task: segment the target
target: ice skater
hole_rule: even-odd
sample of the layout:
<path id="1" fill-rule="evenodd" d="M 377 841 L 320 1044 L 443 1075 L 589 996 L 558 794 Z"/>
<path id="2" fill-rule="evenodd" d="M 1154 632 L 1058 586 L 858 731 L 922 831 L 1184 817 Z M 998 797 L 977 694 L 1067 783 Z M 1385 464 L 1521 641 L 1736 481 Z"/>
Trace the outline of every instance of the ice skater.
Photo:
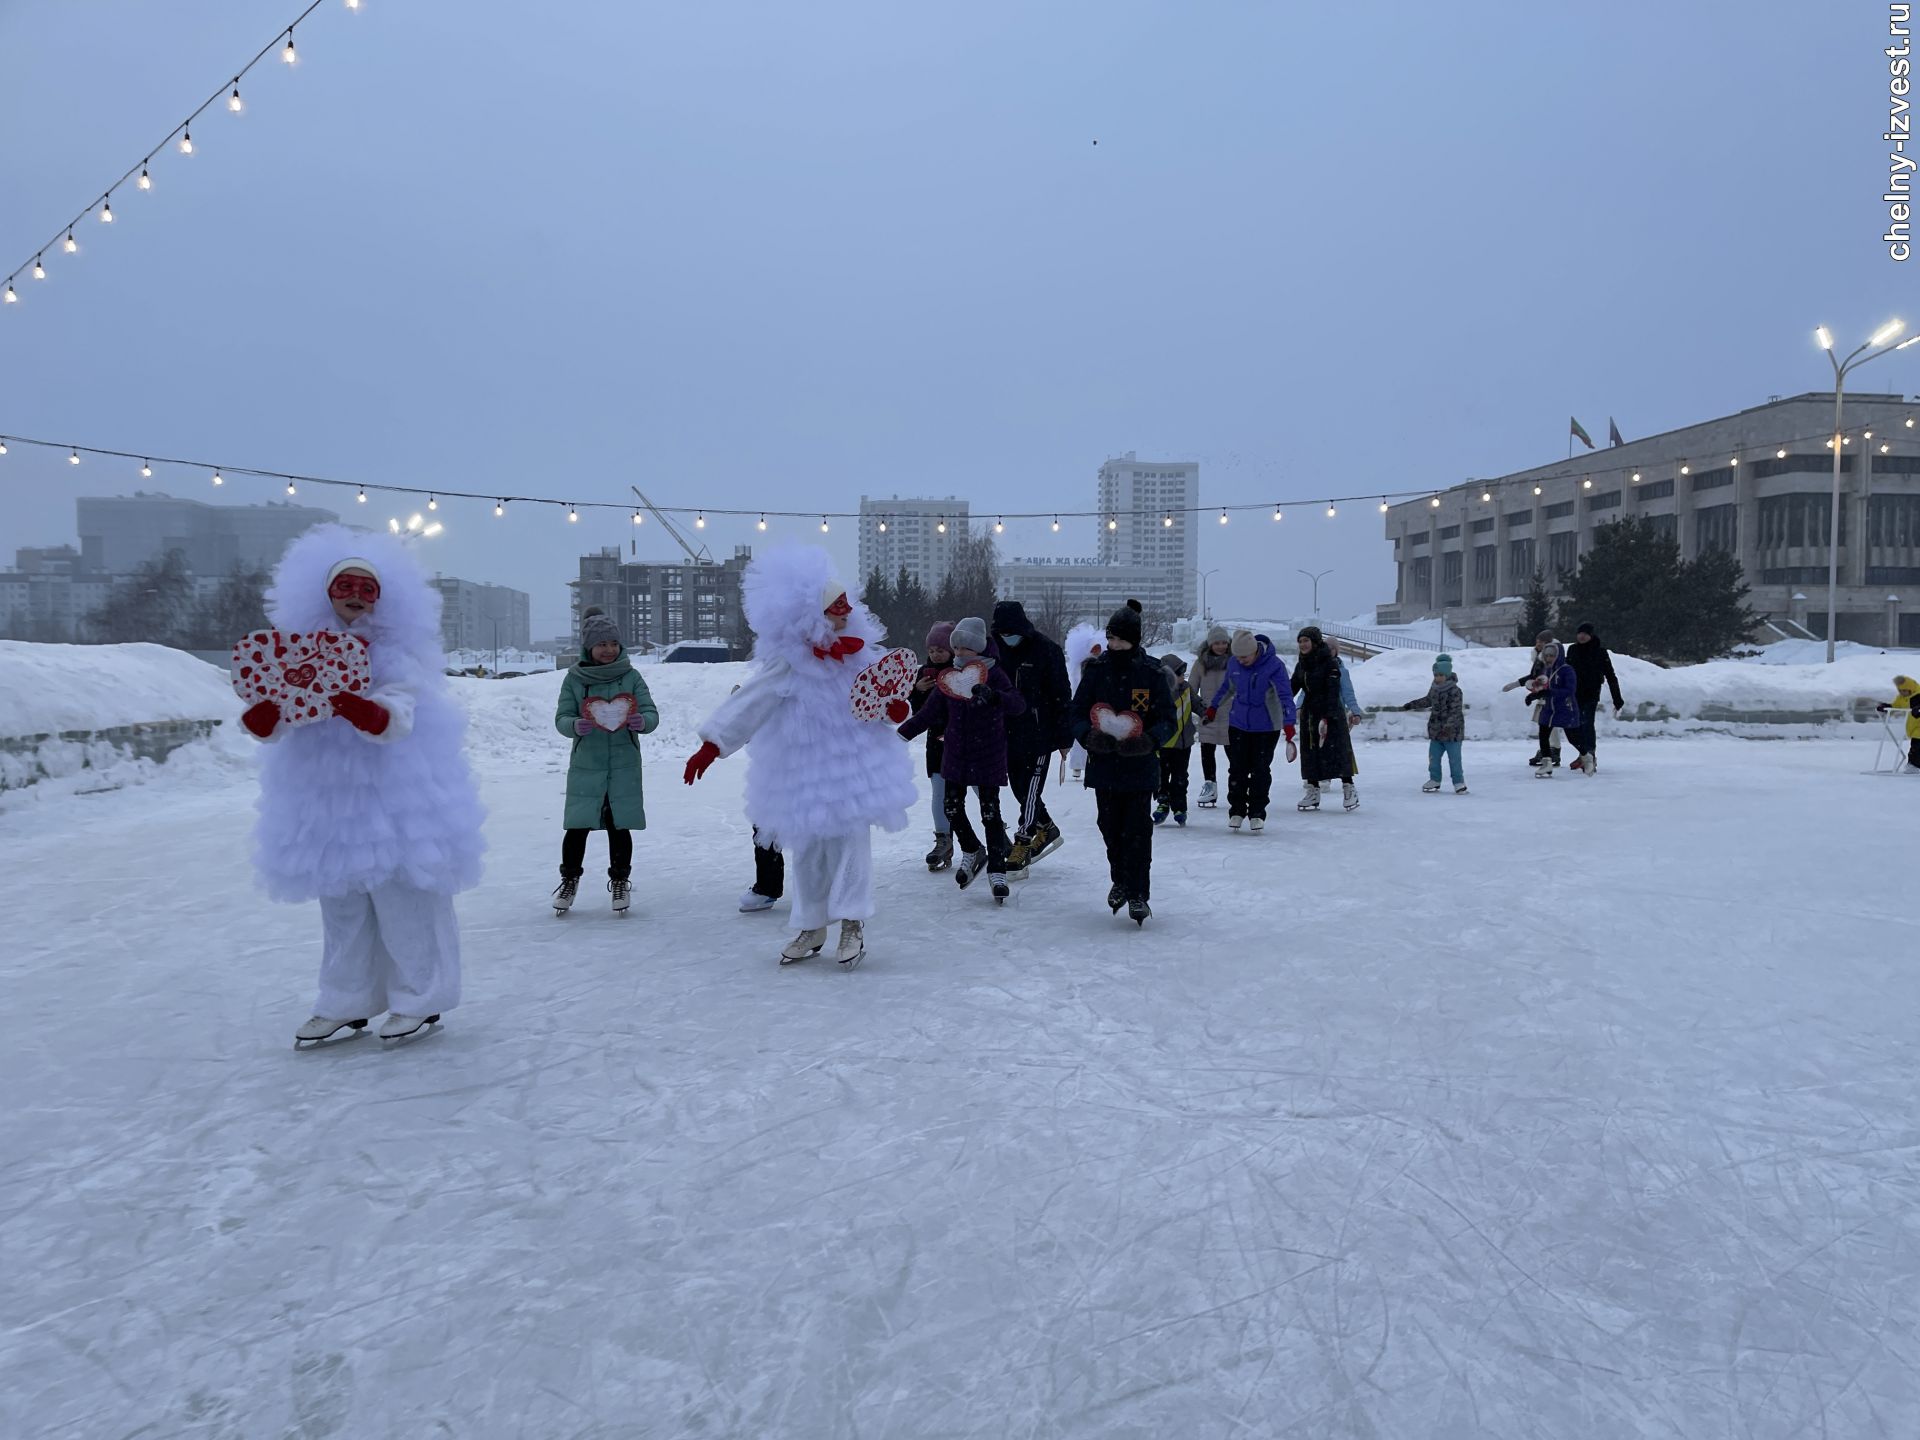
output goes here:
<path id="1" fill-rule="evenodd" d="M 1199 808 L 1216 808 L 1218 799 L 1217 751 L 1230 745 L 1230 717 L 1225 714 L 1209 714 L 1206 710 L 1208 699 L 1219 691 L 1231 658 L 1231 633 L 1223 626 L 1213 625 L 1196 652 L 1191 676 L 1196 712 L 1200 717 L 1197 734 L 1203 780 L 1196 801 Z"/>
<path id="2" fill-rule="evenodd" d="M 942 771 L 944 746 L 943 721 L 926 729 L 925 768 L 930 784 L 935 844 L 923 859 L 929 871 L 937 873 L 947 869 L 953 864 L 954 846 L 951 824 L 946 815 L 946 786 Z M 916 672 L 912 704 L 916 713 L 930 701 L 940 676 L 952 663 L 951 635 L 953 626 L 946 622 L 938 622 L 931 626 L 925 639 L 925 659 Z"/>
<path id="3" fill-rule="evenodd" d="M 841 921 L 835 959 L 849 968 L 865 957 L 864 923 L 874 915 L 871 836 L 874 825 L 893 832 L 906 828 L 916 796 L 910 755 L 888 724 L 858 720 L 850 708 L 853 682 L 885 634 L 881 623 L 834 578 L 832 560 L 819 546 L 782 545 L 764 552 L 749 563 L 742 581 L 745 617 L 755 636 L 753 674 L 700 726 L 701 748 L 686 762 L 685 783 L 694 784 L 717 760 L 751 744 L 745 806 L 762 844 L 777 845 L 786 856 L 794 922 L 800 931 L 780 954 L 783 965 L 804 960 L 824 949 L 830 922 Z M 896 701 L 895 724 L 912 713 L 906 701 Z"/>
<path id="4" fill-rule="evenodd" d="M 461 984 L 459 933 L 451 897 L 477 883 L 481 869 L 483 812 L 462 748 L 465 714 L 446 691 L 440 624 L 441 599 L 402 543 L 390 537 L 324 524 L 295 539 L 281 559 L 265 599 L 269 621 L 282 633 L 344 632 L 367 640 L 372 682 L 364 693 L 345 691 L 329 696 L 331 717 L 290 725 L 270 700 L 254 705 L 242 718 L 247 730 L 266 744 L 254 844 L 255 868 L 269 895 L 283 902 L 318 901 L 324 930 L 315 1013 L 296 1032 L 296 1045 L 317 1044 L 387 1011 L 379 1035 L 390 1040 L 416 1035 L 459 1004 Z"/>
<path id="5" fill-rule="evenodd" d="M 1540 672 L 1528 684 L 1528 692 L 1538 703 L 1537 715 L 1542 737 L 1541 753 L 1534 763 L 1535 778 L 1550 779 L 1558 762 L 1559 740 L 1580 725 L 1580 710 L 1577 700 L 1577 678 L 1573 667 L 1566 662 L 1564 649 L 1556 642 L 1549 641 L 1540 652 Z"/>
<path id="6" fill-rule="evenodd" d="M 1298 658 L 1292 674 L 1292 685 L 1298 696 L 1301 741 L 1300 764 L 1304 788 L 1298 810 L 1311 812 L 1319 808 L 1321 785 L 1341 781 L 1344 810 L 1353 811 L 1359 804 L 1346 704 L 1342 699 L 1340 681 L 1341 665 L 1318 626 L 1308 625 L 1297 631 Z"/>
<path id="7" fill-rule="evenodd" d="M 1920 770 L 1920 683 L 1905 675 L 1895 677 L 1896 698 L 1891 702 L 1880 702 L 1876 707 L 1879 714 L 1906 713 L 1905 735 L 1908 739 L 1907 764 L 1909 774 Z"/>
<path id="8" fill-rule="evenodd" d="M 1469 790 L 1464 775 L 1462 753 L 1464 737 L 1464 698 L 1454 673 L 1452 656 L 1442 653 L 1436 657 L 1432 667 L 1433 678 L 1428 694 L 1402 706 L 1403 711 L 1427 711 L 1428 757 L 1429 778 L 1422 787 L 1423 793 L 1435 793 L 1441 789 L 1441 767 L 1443 756 L 1447 762 L 1455 794 L 1465 794 Z"/>
<path id="9" fill-rule="evenodd" d="M 1268 637 L 1241 629 L 1231 639 L 1230 660 L 1216 691 L 1206 699 L 1205 721 L 1212 724 L 1222 713 L 1228 718 L 1228 828 L 1237 831 L 1246 823 L 1254 834 L 1264 830 L 1270 800 L 1274 757 L 1284 734 L 1287 760 L 1291 763 L 1298 756 L 1295 741 L 1297 716 L 1288 671 Z"/>
<path id="10" fill-rule="evenodd" d="M 623 916 L 630 910 L 633 831 L 646 829 L 642 758 L 637 738 L 657 728 L 659 715 L 644 680 L 632 665 L 613 619 L 597 606 L 583 613 L 580 657 L 563 678 L 556 714 L 555 729 L 572 740 L 567 776 L 560 881 L 551 898 L 555 916 L 565 915 L 575 902 L 589 836 L 595 829 L 607 832 L 609 857 L 608 882 L 612 911 Z M 618 730 L 607 729 L 588 713 L 591 709 L 619 722 Z"/>
<path id="11" fill-rule="evenodd" d="M 1171 652 L 1161 657 L 1161 664 L 1167 670 L 1174 697 L 1176 726 L 1173 734 L 1160 749 L 1161 780 L 1152 821 L 1157 827 L 1171 818 L 1177 827 L 1185 828 L 1190 788 L 1190 762 L 1197 731 L 1193 690 L 1187 679 L 1188 663 L 1178 655 Z"/>
<path id="12" fill-rule="evenodd" d="M 1609 653 L 1590 622 L 1577 626 L 1575 642 L 1565 656 L 1576 675 L 1576 699 L 1581 719 L 1572 736 L 1577 755 L 1570 768 L 1591 775 L 1597 773 L 1597 738 L 1596 721 L 1603 682 L 1608 689 L 1615 715 L 1623 711 L 1624 702 Z"/>

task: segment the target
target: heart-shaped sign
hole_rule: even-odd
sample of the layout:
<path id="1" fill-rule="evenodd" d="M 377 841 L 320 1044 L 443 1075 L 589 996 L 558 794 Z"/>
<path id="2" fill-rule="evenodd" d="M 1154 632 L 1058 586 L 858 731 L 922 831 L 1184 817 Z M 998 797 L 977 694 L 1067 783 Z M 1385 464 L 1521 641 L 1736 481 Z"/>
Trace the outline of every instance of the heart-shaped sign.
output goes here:
<path id="1" fill-rule="evenodd" d="M 951 698 L 962 700 L 970 700 L 975 686 L 987 684 L 988 668 L 977 660 L 962 666 L 954 666 L 942 672 L 939 678 L 939 685 Z"/>
<path id="2" fill-rule="evenodd" d="M 1116 711 L 1103 702 L 1095 705 L 1089 714 L 1094 728 L 1117 740 L 1128 740 L 1140 736 L 1145 728 L 1141 717 L 1130 711 Z"/>
<path id="3" fill-rule="evenodd" d="M 850 693 L 850 706 L 855 717 L 863 722 L 884 719 L 890 702 L 908 700 L 917 670 L 917 661 L 913 651 L 896 649 L 887 652 L 857 674 Z"/>
<path id="4" fill-rule="evenodd" d="M 322 631 L 312 632 L 259 631 L 246 636 L 232 648 L 229 673 L 235 692 L 249 708 L 262 701 L 274 702 L 287 725 L 303 725 L 332 717 L 330 698 L 337 693 L 363 693 L 372 687 L 367 641 L 361 636 Z"/>
<path id="5" fill-rule="evenodd" d="M 612 732 L 624 729 L 635 710 L 637 703 L 634 695 L 623 691 L 607 697 L 588 697 L 582 701 L 582 715 L 602 730 Z"/>

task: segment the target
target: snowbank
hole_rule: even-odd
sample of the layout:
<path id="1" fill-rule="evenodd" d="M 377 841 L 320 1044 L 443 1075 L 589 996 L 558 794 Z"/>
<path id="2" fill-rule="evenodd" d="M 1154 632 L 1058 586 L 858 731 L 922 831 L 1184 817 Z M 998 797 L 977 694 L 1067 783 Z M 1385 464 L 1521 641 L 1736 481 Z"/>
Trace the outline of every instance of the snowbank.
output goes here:
<path id="1" fill-rule="evenodd" d="M 1825 665 L 1825 642 L 1821 640 L 1791 639 L 1760 647 L 1756 653 L 1738 657 L 1749 663 L 1776 665 Z M 1886 657 L 1896 664 L 1899 673 L 1913 674 L 1920 673 L 1920 651 L 1869 646 L 1841 640 L 1836 646 L 1836 658 L 1868 656 Z"/>
<path id="2" fill-rule="evenodd" d="M 1758 664 L 1730 659 L 1667 669 L 1616 652 L 1612 659 L 1628 709 L 1618 722 L 1603 706 L 1603 730 L 1624 736 L 1764 724 L 1776 735 L 1781 725 L 1823 725 L 1872 716 L 1872 703 L 1893 698 L 1892 677 L 1901 669 L 1899 659 L 1870 653 L 1843 656 L 1833 664 Z M 1530 708 L 1517 691 L 1502 693 L 1501 686 L 1528 673 L 1530 652 L 1521 648 L 1476 648 L 1450 652 L 1466 698 L 1468 738 L 1521 737 L 1531 733 Z M 1401 704 L 1426 692 L 1431 679 L 1431 653 L 1395 650 L 1359 663 L 1353 671 L 1357 696 L 1364 707 Z M 1365 738 L 1404 738 L 1424 734 L 1425 716 L 1419 714 L 1374 716 L 1356 732 Z"/>
<path id="3" fill-rule="evenodd" d="M 156 644 L 85 646 L 0 640 L 0 737 L 43 735 L 185 720 L 237 719 L 241 708 L 224 671 L 185 652 Z"/>

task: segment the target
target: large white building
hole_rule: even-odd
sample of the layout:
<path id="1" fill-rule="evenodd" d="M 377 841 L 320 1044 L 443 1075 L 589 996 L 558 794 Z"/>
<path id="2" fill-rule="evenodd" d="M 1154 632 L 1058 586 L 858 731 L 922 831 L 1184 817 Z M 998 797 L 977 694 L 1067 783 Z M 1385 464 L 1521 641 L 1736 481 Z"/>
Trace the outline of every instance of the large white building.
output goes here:
<path id="1" fill-rule="evenodd" d="M 524 650 L 530 646 L 530 598 L 527 593 L 499 585 L 469 581 L 436 574 L 431 583 L 442 594 L 442 641 L 445 651 Z"/>
<path id="2" fill-rule="evenodd" d="M 958 542 L 969 535 L 969 501 L 954 498 L 861 497 L 858 545 L 859 578 L 863 582 L 877 570 L 890 582 L 904 569 L 930 594 L 938 590 L 949 574 Z"/>
<path id="3" fill-rule="evenodd" d="M 1135 567 L 1165 575 L 1164 585 L 1154 587 L 1167 593 L 1171 619 L 1197 614 L 1199 516 L 1192 512 L 1199 504 L 1199 465 L 1195 462 L 1141 461 L 1131 452 L 1101 465 L 1098 481 L 1097 557 L 1101 565 Z"/>

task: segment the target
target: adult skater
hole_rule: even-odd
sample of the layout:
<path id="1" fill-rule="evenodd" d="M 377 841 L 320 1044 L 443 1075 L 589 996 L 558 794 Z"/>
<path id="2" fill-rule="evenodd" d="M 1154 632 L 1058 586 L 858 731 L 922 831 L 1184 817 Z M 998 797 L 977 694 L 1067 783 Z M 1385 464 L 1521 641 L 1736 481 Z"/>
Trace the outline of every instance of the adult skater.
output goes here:
<path id="1" fill-rule="evenodd" d="M 563 676 L 554 727 L 571 741 L 567 776 L 560 881 L 551 898 L 556 917 L 567 913 L 575 902 L 589 836 L 595 830 L 607 831 L 609 857 L 608 882 L 612 910 L 623 917 L 630 909 L 633 831 L 645 829 L 642 763 L 638 738 L 658 727 L 658 712 L 646 684 L 631 663 L 613 619 L 597 606 L 582 613 L 580 659 Z M 606 730 L 586 713 L 589 700 L 613 701 L 628 696 L 629 712 L 620 731 Z"/>
<path id="2" fill-rule="evenodd" d="M 1295 738 L 1296 712 L 1287 668 L 1266 636 L 1241 629 L 1233 636 L 1230 649 L 1231 659 L 1217 690 L 1205 699 L 1204 719 L 1211 722 L 1224 712 L 1229 721 L 1228 828 L 1237 831 L 1246 823 L 1254 834 L 1264 830 L 1270 798 L 1274 757 L 1284 733 L 1289 763 L 1296 758 Z"/>
<path id="3" fill-rule="evenodd" d="M 1024 702 L 1024 711 L 1006 711 L 1008 779 L 1020 814 L 1007 870 L 1022 875 L 1028 866 L 1059 849 L 1065 840 L 1043 802 L 1047 775 L 1056 753 L 1063 756 L 1072 748 L 1068 709 L 1073 689 L 1060 644 L 1034 628 L 1020 601 L 1001 601 L 992 610 L 991 635 L 998 647 L 998 661 Z"/>
<path id="4" fill-rule="evenodd" d="M 952 658 L 946 680 L 978 670 L 980 677 L 961 700 L 944 683 L 935 687 L 920 708 L 897 729 L 906 741 L 937 727 L 944 736 L 942 763 L 946 816 L 961 853 L 954 880 L 965 890 L 985 868 L 995 902 L 1004 902 L 1009 893 L 1007 866 L 1010 844 L 1001 809 L 1001 792 L 1009 776 L 1008 732 L 1012 720 L 1026 711 L 1026 703 L 1003 666 L 983 620 L 970 616 L 957 622 L 950 631 Z M 985 841 L 975 832 L 965 809 L 970 788 L 977 797 Z"/>
<path id="5" fill-rule="evenodd" d="M 1597 773 L 1596 749 L 1597 737 L 1595 722 L 1603 682 L 1608 687 L 1616 717 L 1625 706 L 1609 653 L 1590 622 L 1577 626 L 1575 642 L 1565 657 L 1576 675 L 1576 697 L 1581 719 L 1572 736 L 1577 755 L 1570 768 L 1590 774 Z"/>
<path id="6" fill-rule="evenodd" d="M 1297 631 L 1298 658 L 1291 680 L 1299 698 L 1300 764 L 1304 788 L 1298 808 L 1303 811 L 1318 810 L 1321 785 L 1338 780 L 1342 783 L 1344 809 L 1351 811 L 1360 804 L 1355 784 L 1351 741 L 1339 681 L 1340 662 L 1334 656 L 1318 626 L 1308 625 Z"/>
<path id="7" fill-rule="evenodd" d="M 1231 659 L 1231 634 L 1224 626 L 1213 625 L 1196 651 L 1191 680 L 1196 706 L 1203 711 L 1209 699 L 1218 692 Z M 1216 752 L 1230 743 L 1230 716 L 1226 713 L 1217 713 L 1209 717 L 1203 716 L 1196 731 L 1203 778 L 1197 800 L 1199 808 L 1215 808 L 1218 800 Z"/>
<path id="8" fill-rule="evenodd" d="M 864 922 L 873 916 L 871 830 L 903 830 L 916 797 L 911 758 L 889 724 L 861 721 L 852 714 L 850 698 L 855 676 L 874 658 L 885 629 L 835 578 L 829 554 L 816 546 L 783 545 L 767 550 L 750 562 L 743 578 L 744 615 L 755 636 L 753 673 L 699 728 L 702 746 L 687 762 L 684 781 L 691 786 L 719 759 L 752 744 L 746 783 L 746 811 L 763 844 L 777 845 L 786 856 L 796 935 L 780 954 L 782 964 L 804 960 L 823 949 L 830 920 L 842 922 L 835 958 L 849 968 L 865 956 Z M 897 700 L 886 717 L 897 725 L 912 713 L 908 702 Z"/>
<path id="9" fill-rule="evenodd" d="M 371 682 L 366 692 L 331 695 L 332 717 L 301 725 L 287 724 L 272 701 L 261 701 L 243 715 L 244 728 L 265 743 L 254 849 L 255 869 L 270 896 L 284 902 L 318 899 L 324 931 L 314 1016 L 296 1031 L 296 1045 L 315 1044 L 387 1010 L 382 1039 L 411 1037 L 459 1004 L 461 983 L 459 935 L 451 897 L 477 883 L 480 875 L 482 809 L 462 749 L 464 713 L 447 693 L 440 636 L 441 600 L 401 541 L 327 524 L 308 531 L 287 547 L 266 596 L 267 618 L 282 633 L 342 632 L 366 640 Z"/>
<path id="10" fill-rule="evenodd" d="M 1106 901 L 1112 912 L 1125 906 L 1138 926 L 1151 916 L 1150 883 L 1153 828 L 1150 808 L 1160 780 L 1159 748 L 1174 734 L 1175 714 L 1166 668 L 1142 650 L 1142 613 L 1139 601 L 1130 600 L 1109 619 L 1104 653 L 1090 662 L 1072 701 L 1073 735 L 1089 752 L 1085 786 L 1095 791 L 1099 825 L 1107 851 L 1111 884 Z"/>

